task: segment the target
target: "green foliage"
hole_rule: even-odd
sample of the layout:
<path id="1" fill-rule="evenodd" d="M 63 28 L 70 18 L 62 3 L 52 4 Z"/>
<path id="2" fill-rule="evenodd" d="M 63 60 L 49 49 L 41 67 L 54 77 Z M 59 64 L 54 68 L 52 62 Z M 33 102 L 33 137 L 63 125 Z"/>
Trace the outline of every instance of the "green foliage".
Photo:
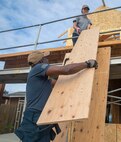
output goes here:
<path id="1" fill-rule="evenodd" d="M 11 124 L 6 125 L 8 126 L 0 127 L 0 134 L 11 133 L 14 131 L 14 126 Z"/>

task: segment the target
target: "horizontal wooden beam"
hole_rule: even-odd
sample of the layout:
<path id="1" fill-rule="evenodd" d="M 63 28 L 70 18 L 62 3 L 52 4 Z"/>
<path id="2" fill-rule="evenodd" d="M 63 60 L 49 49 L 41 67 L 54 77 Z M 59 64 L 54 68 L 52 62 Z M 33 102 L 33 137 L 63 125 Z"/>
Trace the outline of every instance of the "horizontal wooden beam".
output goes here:
<path id="1" fill-rule="evenodd" d="M 9 54 L 0 54 L 0 60 L 6 58 L 14 57 L 19 56 L 24 56 L 28 55 L 32 52 L 34 51 L 32 49 L 31 51 L 21 52 Z M 57 51 L 62 51 L 70 49 L 72 49 L 72 46 L 66 47 L 65 46 L 63 47 L 53 48 L 41 49 L 38 51 L 44 52 L 48 52 L 48 51 L 52 52 Z"/>
<path id="2" fill-rule="evenodd" d="M 99 47 L 104 47 L 111 46 L 113 49 L 113 46 L 117 45 L 121 45 L 121 40 L 112 40 L 114 41 L 109 41 L 99 42 Z"/>
<path id="3" fill-rule="evenodd" d="M 25 52 L 21 52 L 9 54 L 0 54 L 0 61 L 4 61 L 8 59 L 22 56 L 27 56 L 33 51 L 29 51 Z M 111 46 L 112 48 L 116 48 L 116 45 L 121 45 L 121 40 L 116 40 L 112 41 L 109 41 L 99 42 L 98 46 L 99 44 L 99 48 L 102 47 L 107 47 Z M 65 47 L 51 48 L 45 49 L 41 49 L 38 51 L 47 52 L 49 51 L 52 52 L 67 51 L 71 50 L 73 48 L 74 47 L 70 46 L 63 46 Z"/>

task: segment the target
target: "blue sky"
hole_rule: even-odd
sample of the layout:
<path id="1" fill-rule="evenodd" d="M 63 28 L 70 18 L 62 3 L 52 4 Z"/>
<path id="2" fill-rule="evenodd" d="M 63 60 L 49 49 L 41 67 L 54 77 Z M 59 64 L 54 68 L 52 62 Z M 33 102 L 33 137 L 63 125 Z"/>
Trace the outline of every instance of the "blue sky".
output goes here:
<path id="1" fill-rule="evenodd" d="M 102 1 L 100 0 L 92 0 L 94 1 L 88 0 L 0 0 L 0 31 L 3 30 L 14 28 L 42 23 L 54 20 L 63 18 L 80 14 L 81 9 L 80 11 L 82 5 L 85 4 L 89 5 L 91 10 L 90 9 L 91 12 L 95 10 L 98 7 L 102 5 Z M 37 27 L 29 29 L 0 34 L 0 48 L 4 48 L 26 44 L 33 43 L 35 42 L 38 30 L 38 28 Z M 69 20 L 61 22 L 43 26 L 41 32 L 39 40 L 39 42 L 57 39 L 58 35 L 65 31 L 68 28 L 72 26 L 72 20 Z M 121 0 L 105 0 L 106 4 L 108 7 L 112 7 L 121 6 Z M 26 47 L 28 48 L 24 48 L 11 50 L 0 51 L 0 54 L 3 54 L 17 52 L 31 50 L 34 48 L 32 47 Z M 44 45 L 40 45 L 39 44 L 38 49 L 45 48 L 62 46 L 65 45 L 61 42 L 57 42 L 59 43 L 55 43 Z M 13 91 L 15 87 L 12 87 L 12 85 L 6 85 L 9 87 L 5 87 L 9 90 L 13 92 Z M 21 87 L 19 84 L 17 88 L 19 92 L 23 87 Z M 2 62 L 0 66 L 2 69 Z"/>

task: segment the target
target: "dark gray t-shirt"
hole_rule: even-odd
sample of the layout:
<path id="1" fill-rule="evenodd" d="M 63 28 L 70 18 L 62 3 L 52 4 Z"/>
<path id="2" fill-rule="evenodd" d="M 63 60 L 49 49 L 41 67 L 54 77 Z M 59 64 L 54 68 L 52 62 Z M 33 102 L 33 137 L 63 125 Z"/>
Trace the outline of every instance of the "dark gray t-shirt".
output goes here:
<path id="1" fill-rule="evenodd" d="M 46 73 L 45 75 L 47 68 L 48 70 L 49 65 L 47 64 L 38 64 L 33 67 L 28 75 L 26 90 L 26 91 L 27 106 L 26 107 L 28 108 L 35 109 L 41 111 L 42 111 L 45 105 L 52 90 L 52 87 L 51 82 L 52 81 L 48 80 L 48 76 L 46 76 Z"/>
<path id="2" fill-rule="evenodd" d="M 77 26 L 82 30 L 80 31 L 86 30 L 88 25 L 91 24 L 92 25 L 91 21 L 89 20 L 91 19 L 87 19 L 89 18 L 85 15 L 82 16 L 78 17 L 77 17 L 75 21 L 77 22 Z M 75 31 L 73 32 L 78 34 L 76 30 L 73 30 Z"/>

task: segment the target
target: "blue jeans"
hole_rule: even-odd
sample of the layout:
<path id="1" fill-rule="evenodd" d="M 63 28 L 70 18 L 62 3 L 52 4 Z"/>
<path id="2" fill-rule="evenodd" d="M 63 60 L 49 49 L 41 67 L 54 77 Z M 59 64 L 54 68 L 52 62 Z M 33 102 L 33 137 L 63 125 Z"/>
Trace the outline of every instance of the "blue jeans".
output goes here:
<path id="1" fill-rule="evenodd" d="M 74 34 L 73 32 L 72 37 L 76 37 L 76 38 L 72 38 L 73 43 L 73 47 L 74 46 L 78 38 L 77 36 L 79 36 L 79 34 L 75 33 Z"/>
<path id="2" fill-rule="evenodd" d="M 28 109 L 26 111 L 25 109 L 23 120 L 20 126 L 15 132 L 16 135 L 20 138 L 22 142 L 51 142 L 49 141 L 54 139 L 56 134 L 53 130 L 52 127 L 53 129 L 53 125 L 44 125 L 40 126 L 36 125 L 36 123 L 41 113 L 40 111 Z"/>

